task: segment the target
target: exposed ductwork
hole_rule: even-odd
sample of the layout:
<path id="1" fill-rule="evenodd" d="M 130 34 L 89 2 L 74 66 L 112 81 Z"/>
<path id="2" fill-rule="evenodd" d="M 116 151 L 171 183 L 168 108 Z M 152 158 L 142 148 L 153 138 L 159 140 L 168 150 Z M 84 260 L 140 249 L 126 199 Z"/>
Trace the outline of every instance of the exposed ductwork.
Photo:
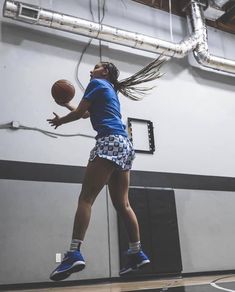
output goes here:
<path id="1" fill-rule="evenodd" d="M 221 17 L 221 16 L 225 14 L 224 7 L 224 6 L 230 2 L 230 0 L 208 0 L 207 2 L 207 6 L 204 12 L 205 18 L 210 20 L 215 21 Z"/>
<path id="2" fill-rule="evenodd" d="M 179 43 L 175 43 L 166 41 L 141 34 L 124 30 L 90 21 L 53 11 L 44 9 L 40 7 L 16 1 L 12 1 L 6 0 L 4 4 L 3 11 L 3 16 L 20 21 L 73 33 L 106 41 L 142 50 L 164 55 L 168 57 L 184 58 L 189 52 L 194 51 L 194 55 L 196 59 L 201 65 L 215 70 L 218 72 L 222 71 L 231 74 L 235 74 L 235 61 L 214 56 L 209 54 L 208 50 L 207 35 L 207 31 L 203 14 L 203 10 L 199 1 L 193 0 L 190 3 L 187 8 L 187 16 L 193 33 L 190 36 Z"/>
<path id="3" fill-rule="evenodd" d="M 97 23 L 68 15 L 44 9 L 36 6 L 18 2 L 16 1 L 5 1 L 3 12 L 3 16 L 11 18 L 21 21 L 39 25 L 73 33 L 114 43 L 142 50 L 165 55 L 169 57 L 173 56 L 179 58 L 185 57 L 195 47 L 197 43 L 195 35 L 179 43 L 174 43 L 155 38 L 134 32 L 127 31 L 113 27 Z"/>
<path id="4" fill-rule="evenodd" d="M 197 32 L 197 36 L 198 42 L 196 47 L 193 51 L 194 56 L 199 64 L 207 68 L 215 70 L 219 72 L 224 72 L 232 74 L 235 74 L 235 61 L 213 55 L 210 54 L 208 50 L 208 37 L 206 25 L 202 7 L 195 1 L 191 1 L 191 4 L 187 7 L 186 11 L 193 31 Z"/>

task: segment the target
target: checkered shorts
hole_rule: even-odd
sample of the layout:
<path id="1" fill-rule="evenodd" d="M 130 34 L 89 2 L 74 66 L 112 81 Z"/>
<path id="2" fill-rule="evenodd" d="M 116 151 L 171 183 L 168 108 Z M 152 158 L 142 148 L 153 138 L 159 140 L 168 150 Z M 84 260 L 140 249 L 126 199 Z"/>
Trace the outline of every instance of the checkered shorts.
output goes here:
<path id="1" fill-rule="evenodd" d="M 123 170 L 130 170 L 132 166 L 132 163 L 135 157 L 135 152 L 133 148 L 132 144 L 128 138 L 120 135 L 110 135 L 105 137 L 99 138 L 97 139 L 95 147 L 91 150 L 89 160 L 91 161 L 95 159 L 95 157 L 99 156 L 99 157 L 107 159 L 114 162 Z"/>

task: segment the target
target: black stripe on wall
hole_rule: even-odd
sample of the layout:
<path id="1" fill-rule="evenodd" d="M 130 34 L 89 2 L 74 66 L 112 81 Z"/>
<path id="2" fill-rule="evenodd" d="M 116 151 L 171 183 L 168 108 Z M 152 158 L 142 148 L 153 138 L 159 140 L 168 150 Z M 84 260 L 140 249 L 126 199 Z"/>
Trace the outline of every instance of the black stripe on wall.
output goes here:
<path id="1" fill-rule="evenodd" d="M 209 176 L 173 173 L 169 173 L 146 171 L 137 171 L 133 170 L 131 173 L 131 186 L 148 187 L 157 187 L 179 189 L 199 189 L 206 190 L 229 191 L 235 191 L 235 178 L 231 177 Z M 51 164 L 36 163 L 15 161 L 0 160 L 0 179 L 22 180 L 31 181 L 46 181 L 51 182 L 74 183 L 82 183 L 83 177 L 84 177 L 85 167 Z"/>
<path id="2" fill-rule="evenodd" d="M 47 181 L 52 182 L 75 183 L 81 183 L 84 175 L 85 167 L 70 166 L 53 164 L 33 163 L 29 162 L 9 161 L 4 160 L 0 160 L 0 179 L 24 180 L 31 181 Z"/>
<path id="3" fill-rule="evenodd" d="M 131 185 L 137 186 L 160 187 L 178 189 L 195 189 L 225 191 L 235 191 L 235 178 L 231 177 L 210 176 L 202 175 L 181 174 L 177 173 L 150 172 L 140 171 L 135 171 L 131 177 Z"/>

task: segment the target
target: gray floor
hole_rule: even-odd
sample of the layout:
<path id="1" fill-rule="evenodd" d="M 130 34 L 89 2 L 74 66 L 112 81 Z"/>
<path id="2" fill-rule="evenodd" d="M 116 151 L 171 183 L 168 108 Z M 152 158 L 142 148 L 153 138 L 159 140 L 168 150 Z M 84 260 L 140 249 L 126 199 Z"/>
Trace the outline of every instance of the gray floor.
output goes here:
<path id="1" fill-rule="evenodd" d="M 27 289 L 21 286 L 20 289 L 16 287 L 12 288 L 8 287 L 4 287 L 4 289 L 0 289 L 2 291 L 41 292 L 50 291 L 55 292 L 59 292 L 63 291 L 70 292 L 138 292 L 182 292 L 218 292 L 222 291 L 235 292 L 235 274 L 231 275 L 218 275 L 195 277 L 178 278 L 155 280 L 142 281 L 122 282 L 118 282 L 114 283 L 106 282 L 98 284 L 93 284 L 79 285 L 79 282 L 74 284 L 71 286 L 66 286 L 66 283 L 61 283 L 58 285 L 64 284 L 64 287 L 57 285 L 59 284 L 52 283 L 46 288 L 41 288 L 34 286 L 33 289 L 28 286 Z"/>

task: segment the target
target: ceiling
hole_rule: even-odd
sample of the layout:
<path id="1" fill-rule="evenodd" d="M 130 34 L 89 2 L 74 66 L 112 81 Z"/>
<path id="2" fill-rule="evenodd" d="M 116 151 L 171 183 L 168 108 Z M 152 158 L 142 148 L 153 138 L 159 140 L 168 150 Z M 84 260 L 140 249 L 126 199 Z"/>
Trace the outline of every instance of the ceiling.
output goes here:
<path id="1" fill-rule="evenodd" d="M 224 14 L 216 20 L 205 19 L 208 26 L 214 27 L 220 30 L 225 31 L 229 33 L 235 34 L 235 0 L 230 0 L 223 8 Z M 169 1 L 167 0 L 131 0 L 157 9 L 163 10 L 168 12 L 170 11 L 169 6 Z M 190 0 L 171 0 L 171 10 L 172 14 L 178 15 L 184 17 L 186 17 L 185 13 L 183 12 L 183 8 L 186 6 L 189 1 Z M 205 0 L 204 0 L 205 5 L 209 2 Z"/>

